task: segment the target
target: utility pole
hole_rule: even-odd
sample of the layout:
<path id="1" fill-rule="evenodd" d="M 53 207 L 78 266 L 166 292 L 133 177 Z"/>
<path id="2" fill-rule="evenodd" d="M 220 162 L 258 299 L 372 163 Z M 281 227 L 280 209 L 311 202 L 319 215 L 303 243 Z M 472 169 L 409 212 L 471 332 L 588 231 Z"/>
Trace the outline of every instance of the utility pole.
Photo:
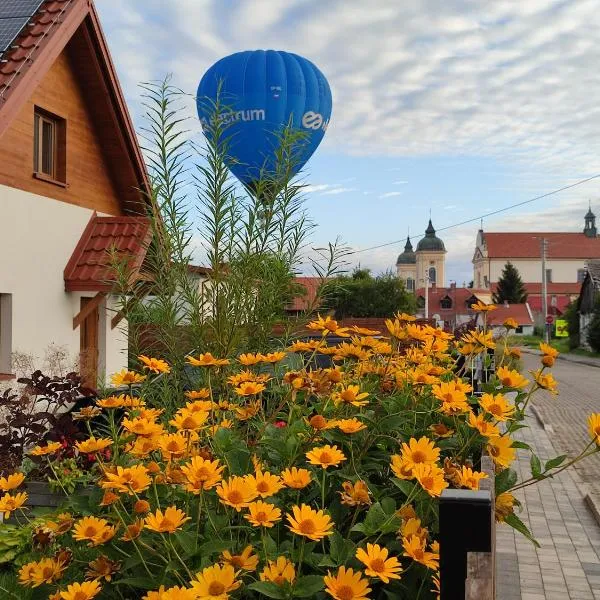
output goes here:
<path id="1" fill-rule="evenodd" d="M 425 319 L 429 319 L 429 296 L 428 292 L 429 288 L 429 276 L 426 274 L 424 278 L 425 284 Z"/>
<path id="2" fill-rule="evenodd" d="M 549 325 L 547 322 L 548 313 L 547 290 L 547 282 L 546 259 L 548 240 L 545 238 L 541 238 L 541 253 L 542 275 L 542 310 L 544 318 L 544 339 L 547 344 L 549 341 Z"/>

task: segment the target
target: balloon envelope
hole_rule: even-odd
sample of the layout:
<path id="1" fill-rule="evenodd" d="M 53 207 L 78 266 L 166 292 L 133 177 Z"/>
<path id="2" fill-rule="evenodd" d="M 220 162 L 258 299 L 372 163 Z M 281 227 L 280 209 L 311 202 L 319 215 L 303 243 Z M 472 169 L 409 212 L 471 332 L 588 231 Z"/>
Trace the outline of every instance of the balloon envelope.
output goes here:
<path id="1" fill-rule="evenodd" d="M 275 172 L 275 159 L 274 152 L 280 141 L 279 136 L 284 128 L 288 125 L 305 133 L 295 155 L 292 175 L 298 172 L 314 152 L 325 134 L 330 118 L 332 106 L 331 92 L 327 81 L 322 73 L 312 62 L 298 55 L 281 51 L 267 50 L 258 50 L 235 53 L 216 62 L 204 75 L 199 85 L 197 96 L 197 106 L 199 117 L 204 126 L 214 118 L 215 104 L 219 95 L 219 103 L 225 106 L 225 111 L 219 115 L 228 125 L 226 132 L 229 142 L 229 154 L 228 167 L 241 182 L 252 188 L 262 171 L 268 175 Z"/>

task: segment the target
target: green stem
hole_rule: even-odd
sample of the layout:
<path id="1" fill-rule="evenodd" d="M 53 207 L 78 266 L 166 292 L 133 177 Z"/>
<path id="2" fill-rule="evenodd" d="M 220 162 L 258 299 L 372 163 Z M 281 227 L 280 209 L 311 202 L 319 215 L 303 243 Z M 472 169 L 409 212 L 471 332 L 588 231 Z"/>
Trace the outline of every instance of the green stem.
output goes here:
<path id="1" fill-rule="evenodd" d="M 203 496 L 203 490 L 201 487 L 200 492 L 198 506 L 198 511 L 196 523 L 196 532 L 195 549 L 197 552 L 198 546 L 199 533 L 200 525 L 200 517 L 202 512 Z"/>
<path id="2" fill-rule="evenodd" d="M 323 468 L 323 474 L 321 490 L 321 501 L 322 499 L 321 505 L 321 507 L 324 511 L 325 507 L 325 502 L 326 474 L 326 470 L 327 469 Z"/>
<path id="3" fill-rule="evenodd" d="M 69 497 L 69 495 L 58 476 L 48 456 L 46 456 L 46 458 L 47 462 L 56 481 L 57 481 L 65 496 Z"/>

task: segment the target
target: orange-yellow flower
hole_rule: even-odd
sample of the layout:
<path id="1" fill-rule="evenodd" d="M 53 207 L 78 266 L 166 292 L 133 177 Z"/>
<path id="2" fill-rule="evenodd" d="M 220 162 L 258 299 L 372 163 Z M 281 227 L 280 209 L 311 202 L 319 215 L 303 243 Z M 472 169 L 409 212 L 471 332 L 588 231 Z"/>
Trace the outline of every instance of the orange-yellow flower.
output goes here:
<path id="1" fill-rule="evenodd" d="M 164 434 L 158 437 L 158 443 L 162 456 L 163 460 L 170 461 L 181 457 L 187 454 L 189 443 L 187 438 L 182 433 L 176 433 L 172 434 Z"/>
<path id="2" fill-rule="evenodd" d="M 238 357 L 238 361 L 245 366 L 251 366 L 262 362 L 262 355 L 259 353 L 254 354 L 250 353 L 245 353 L 247 354 L 242 354 Z"/>
<path id="3" fill-rule="evenodd" d="M 544 343 L 545 342 L 540 342 L 539 347 L 540 350 L 544 356 L 549 356 L 553 358 L 557 358 L 559 356 L 560 352 L 548 344 Z"/>
<path id="4" fill-rule="evenodd" d="M 216 489 L 216 491 L 221 503 L 233 507 L 239 512 L 243 508 L 247 507 L 258 495 L 256 488 L 254 477 L 247 477 L 234 476 L 226 480 L 222 481 Z"/>
<path id="5" fill-rule="evenodd" d="M 238 387 L 234 388 L 235 393 L 240 396 L 249 396 L 256 395 L 262 392 L 266 387 L 263 383 L 250 381 L 243 383 Z"/>
<path id="6" fill-rule="evenodd" d="M 76 446 L 79 452 L 93 454 L 91 453 L 101 452 L 113 444 L 113 439 L 103 438 L 97 439 L 92 437 L 87 440 L 80 442 L 76 442 Z"/>
<path id="7" fill-rule="evenodd" d="M 292 467 L 282 471 L 281 476 L 283 483 L 288 487 L 294 489 L 302 489 L 311 483 L 312 479 L 311 473 L 307 469 Z"/>
<path id="8" fill-rule="evenodd" d="M 513 513 L 516 502 L 515 497 L 511 493 L 507 492 L 503 492 L 496 497 L 495 504 L 495 520 L 499 522 L 503 522 L 506 518 L 508 516 Z"/>
<path id="9" fill-rule="evenodd" d="M 413 466 L 413 475 L 417 480 L 423 489 L 432 497 L 437 497 L 441 495 L 442 490 L 449 486 L 448 485 L 444 478 L 444 471 L 435 464 L 427 463 L 421 463 Z"/>
<path id="10" fill-rule="evenodd" d="M 478 472 L 464 465 L 459 473 L 459 481 L 461 486 L 473 490 L 479 490 L 480 481 L 488 477 L 486 473 L 482 472 Z"/>
<path id="11" fill-rule="evenodd" d="M 5 491 L 9 491 L 17 488 L 23 483 L 25 479 L 25 475 L 19 472 L 8 475 L 8 477 L 0 477 L 0 490 Z"/>
<path id="12" fill-rule="evenodd" d="M 63 600 L 90 600 L 95 597 L 100 593 L 101 589 L 100 583 L 96 580 L 92 581 L 87 581 L 80 583 L 75 583 L 68 586 L 66 591 L 60 592 L 60 598 Z"/>
<path id="13" fill-rule="evenodd" d="M 432 387 L 432 394 L 442 402 L 441 412 L 448 415 L 453 415 L 465 412 L 469 409 L 466 395 L 460 385 L 455 381 L 443 382 Z"/>
<path id="14" fill-rule="evenodd" d="M 238 569 L 249 571 L 255 571 L 258 565 L 259 559 L 257 554 L 252 554 L 253 550 L 252 545 L 247 545 L 241 553 L 242 554 L 233 555 L 228 550 L 222 551 L 221 558 L 224 563 L 229 564 Z"/>
<path id="15" fill-rule="evenodd" d="M 114 561 L 103 555 L 92 561 L 88 565 L 88 569 L 86 572 L 86 579 L 97 580 L 105 579 L 107 581 L 111 581 L 114 574 L 119 571 L 121 564 L 118 562 Z"/>
<path id="16" fill-rule="evenodd" d="M 455 431 L 443 423 L 437 423 L 430 426 L 429 428 L 436 437 L 442 438 L 451 437 Z"/>
<path id="17" fill-rule="evenodd" d="M 34 456 L 41 456 L 55 453 L 61 449 L 62 447 L 61 443 L 57 442 L 48 442 L 46 446 L 37 446 L 28 453 Z"/>
<path id="18" fill-rule="evenodd" d="M 548 373 L 544 374 L 541 370 L 537 370 L 539 371 L 532 372 L 535 381 L 538 386 L 549 391 L 553 394 L 557 394 L 557 387 L 558 383 L 554 378 L 552 374 Z"/>
<path id="19" fill-rule="evenodd" d="M 210 398 L 210 390 L 207 388 L 202 388 L 198 390 L 193 390 L 184 392 L 184 395 L 189 399 L 193 401 L 196 400 L 200 400 Z"/>
<path id="20" fill-rule="evenodd" d="M 343 404 L 350 404 L 357 407 L 360 407 L 368 404 L 368 400 L 364 400 L 370 395 L 366 392 L 360 392 L 360 387 L 357 385 L 349 385 L 346 387 L 342 387 L 340 391 L 333 394 L 332 397 L 336 406 Z"/>
<path id="21" fill-rule="evenodd" d="M 500 432 L 496 426 L 489 421 L 485 421 L 485 414 L 480 414 L 476 416 L 473 412 L 470 412 L 468 422 L 470 427 L 477 429 L 482 436 L 487 437 L 492 437 L 499 436 Z"/>
<path id="22" fill-rule="evenodd" d="M 160 533 L 173 533 L 182 527 L 184 523 L 190 519 L 190 517 L 186 517 L 185 513 L 180 509 L 175 506 L 171 506 L 165 509 L 164 513 L 158 508 L 154 514 L 149 514 L 145 519 L 145 528 Z"/>
<path id="23" fill-rule="evenodd" d="M 263 362 L 272 363 L 280 362 L 282 360 L 286 357 L 287 353 L 282 351 L 275 352 L 271 352 L 261 356 Z"/>
<path id="24" fill-rule="evenodd" d="M 394 474 L 400 479 L 405 480 L 409 480 L 414 478 L 413 473 L 413 468 L 414 463 L 408 460 L 400 455 L 391 455 L 391 468 Z"/>
<path id="25" fill-rule="evenodd" d="M 365 574 L 371 577 L 377 577 L 387 584 L 392 579 L 400 579 L 400 575 L 402 568 L 396 557 L 388 557 L 388 550 L 376 544 L 367 543 L 366 550 L 362 548 L 358 548 L 356 552 L 356 558 L 366 566 Z"/>
<path id="26" fill-rule="evenodd" d="M 218 367 L 228 365 L 230 361 L 227 359 L 219 359 L 214 357 L 209 351 L 205 353 L 201 354 L 197 358 L 190 356 L 187 357 L 187 362 L 193 366 L 210 367 Z"/>
<path id="27" fill-rule="evenodd" d="M 600 413 L 593 413 L 589 415 L 587 422 L 588 422 L 588 428 L 591 439 L 598 445 L 600 446 Z"/>
<path id="28" fill-rule="evenodd" d="M 506 367 L 499 367 L 496 372 L 497 376 L 501 383 L 503 387 L 519 389 L 524 387 L 530 382 L 526 378 L 521 375 L 518 371 L 510 369 Z"/>
<path id="29" fill-rule="evenodd" d="M 124 404 L 122 396 L 110 396 L 105 398 L 96 401 L 97 406 L 110 409 L 119 408 L 123 407 Z"/>
<path id="30" fill-rule="evenodd" d="M 280 586 L 284 585 L 285 582 L 292 583 L 294 582 L 296 575 L 294 565 L 285 556 L 280 556 L 274 561 L 268 561 L 268 563 L 260 574 L 260 580 L 274 583 Z"/>
<path id="31" fill-rule="evenodd" d="M 156 436 L 148 437 L 138 436 L 133 444 L 127 447 L 128 453 L 137 458 L 145 458 L 152 452 L 158 449 L 158 438 L 161 436 Z"/>
<path id="32" fill-rule="evenodd" d="M 434 463 L 439 460 L 440 452 L 440 448 L 436 447 L 434 442 L 423 436 L 418 440 L 411 438 L 408 443 L 402 443 L 402 458 L 412 467 L 417 464 L 424 463 Z"/>
<path id="33" fill-rule="evenodd" d="M 309 451 L 305 455 L 309 463 L 326 469 L 331 466 L 337 466 L 342 462 L 346 460 L 346 455 L 335 446 L 326 445 L 322 447 L 316 447 Z"/>
<path id="34" fill-rule="evenodd" d="M 242 581 L 236 580 L 236 573 L 232 565 L 228 564 L 224 565 L 214 565 L 207 567 L 200 572 L 196 573 L 195 578 L 191 582 L 192 587 L 196 592 L 198 600 L 227 600 L 229 597 L 229 593 L 240 587 Z"/>
<path id="35" fill-rule="evenodd" d="M 189 411 L 193 413 L 198 412 L 204 412 L 209 413 L 213 410 L 217 408 L 218 406 L 210 400 L 196 400 L 194 401 L 190 401 L 186 403 L 185 408 Z"/>
<path id="36" fill-rule="evenodd" d="M 248 403 L 244 406 L 236 406 L 234 409 L 237 418 L 242 421 L 247 420 L 253 417 L 258 414 L 261 408 L 260 400 L 256 400 Z"/>
<path id="37" fill-rule="evenodd" d="M 347 434 L 353 434 L 358 432 L 364 429 L 366 429 L 366 425 L 356 418 L 349 419 L 343 419 L 337 421 L 337 427 L 343 432 Z"/>
<path id="38" fill-rule="evenodd" d="M 337 426 L 337 420 L 330 420 L 326 419 L 323 415 L 317 414 L 307 420 L 308 424 L 316 431 L 322 431 L 326 430 L 331 429 Z"/>
<path id="39" fill-rule="evenodd" d="M 112 539 L 116 532 L 116 528 L 110 525 L 108 521 L 104 519 L 92 516 L 84 517 L 77 521 L 73 528 L 73 536 L 76 541 L 89 541 L 89 546 L 96 546 L 104 543 Z"/>
<path id="40" fill-rule="evenodd" d="M 404 556 L 407 556 L 433 570 L 437 570 L 439 565 L 439 555 L 436 553 L 426 551 L 426 542 L 414 534 L 408 538 L 403 538 Z"/>
<path id="41" fill-rule="evenodd" d="M 493 437 L 488 440 L 487 450 L 493 460 L 498 466 L 505 467 L 509 467 L 516 457 L 516 450 L 512 446 L 512 441 L 507 435 L 502 437 Z"/>
<path id="42" fill-rule="evenodd" d="M 512 417 L 516 409 L 506 398 L 503 394 L 494 394 L 484 393 L 479 401 L 480 404 L 485 411 L 490 414 L 498 421 L 506 421 Z"/>
<path id="43" fill-rule="evenodd" d="M 360 571 L 354 572 L 352 568 L 347 569 L 343 566 L 338 569 L 337 575 L 332 575 L 330 571 L 324 576 L 325 590 L 334 600 L 368 600 L 371 589 L 368 584 L 368 579 L 363 579 Z"/>
<path id="44" fill-rule="evenodd" d="M 138 374 L 133 371 L 129 371 L 126 369 L 124 369 L 112 375 L 111 382 L 116 386 L 132 385 L 143 382 L 147 377 L 144 375 Z"/>
<path id="45" fill-rule="evenodd" d="M 288 528 L 294 533 L 301 536 L 306 537 L 314 541 L 319 541 L 324 537 L 332 534 L 334 525 L 330 517 L 321 510 L 316 511 L 306 504 L 302 504 L 300 507 L 296 506 L 292 506 L 292 514 L 287 514 L 286 516 L 289 523 Z"/>
<path id="46" fill-rule="evenodd" d="M 212 488 L 220 482 L 222 478 L 222 472 L 225 467 L 220 465 L 219 460 L 215 460 L 211 461 L 199 456 L 194 456 L 189 463 L 182 466 L 181 470 L 184 474 L 188 482 L 186 489 L 191 492 L 197 494 L 202 490 L 207 490 Z"/>
<path id="47" fill-rule="evenodd" d="M 248 506 L 249 513 L 243 517 L 251 523 L 251 524 L 257 527 L 273 527 L 277 521 L 281 520 L 281 510 L 272 504 L 260 500 L 250 503 Z"/>
<path id="48" fill-rule="evenodd" d="M 133 434 L 140 436 L 144 436 L 148 437 L 161 435 L 163 431 L 163 426 L 150 419 L 138 418 L 128 419 L 130 418 L 123 418 L 122 425 L 124 429 Z"/>
<path id="49" fill-rule="evenodd" d="M 477 303 L 471 304 L 471 309 L 472 309 L 477 312 L 489 312 L 497 309 L 498 307 L 496 305 L 492 304 L 486 304 L 479 300 L 478 299 Z"/>
<path id="50" fill-rule="evenodd" d="M 167 589 L 161 585 L 158 591 L 149 591 L 141 600 L 197 600 L 198 596 L 196 592 L 193 588 L 187 588 L 176 586 Z"/>
<path id="51" fill-rule="evenodd" d="M 53 583 L 61 577 L 67 565 L 60 561 L 53 558 L 46 558 L 36 562 L 34 561 L 23 565 L 19 571 L 19 584 L 32 587 L 39 587 L 40 585 Z"/>
<path id="52" fill-rule="evenodd" d="M 167 362 L 161 359 L 153 358 L 143 355 L 138 356 L 139 361 L 144 364 L 144 367 L 151 371 L 155 373 L 169 373 L 171 369 Z"/>
<path id="53" fill-rule="evenodd" d="M 284 484 L 280 477 L 272 474 L 268 472 L 264 472 L 260 469 L 258 469 L 254 476 L 249 475 L 248 477 L 253 477 L 255 485 L 256 491 L 260 497 L 264 498 L 269 497 L 275 494 L 283 488 Z"/>
<path id="54" fill-rule="evenodd" d="M 348 481 L 343 482 L 342 485 L 343 491 L 339 492 L 341 496 L 341 503 L 349 506 L 370 505 L 371 501 L 368 488 L 364 481 L 358 480 L 353 484 Z"/>
<path id="55" fill-rule="evenodd" d="M 7 493 L 0 498 L 0 513 L 3 513 L 4 519 L 8 519 L 11 513 L 20 508 L 23 507 L 28 497 L 27 493 L 22 492 L 14 495 L 14 496 Z"/>
<path id="56" fill-rule="evenodd" d="M 321 331 L 323 336 L 333 333 L 341 337 L 346 337 L 349 335 L 348 328 L 340 327 L 337 321 L 328 316 L 323 319 L 319 314 L 317 320 L 310 322 L 307 326 L 307 328 L 312 330 Z"/>
<path id="57" fill-rule="evenodd" d="M 148 474 L 148 469 L 143 465 L 134 465 L 131 467 L 126 467 L 116 466 L 116 472 L 105 472 L 105 480 L 100 484 L 103 489 L 115 490 L 122 493 L 126 493 L 130 495 L 138 494 L 146 490 L 151 485 L 151 480 Z"/>
<path id="58" fill-rule="evenodd" d="M 120 539 L 123 541 L 133 541 L 139 537 L 144 527 L 144 521 L 141 519 L 136 519 L 133 523 L 126 526 L 125 533 Z"/>
<path id="59" fill-rule="evenodd" d="M 182 408 L 177 411 L 174 418 L 168 422 L 180 431 L 196 431 L 204 426 L 209 416 L 209 413 L 205 411 L 193 411 L 186 408 Z"/>
<path id="60" fill-rule="evenodd" d="M 503 326 L 507 329 L 517 329 L 519 325 L 515 319 L 509 317 L 503 322 Z"/>

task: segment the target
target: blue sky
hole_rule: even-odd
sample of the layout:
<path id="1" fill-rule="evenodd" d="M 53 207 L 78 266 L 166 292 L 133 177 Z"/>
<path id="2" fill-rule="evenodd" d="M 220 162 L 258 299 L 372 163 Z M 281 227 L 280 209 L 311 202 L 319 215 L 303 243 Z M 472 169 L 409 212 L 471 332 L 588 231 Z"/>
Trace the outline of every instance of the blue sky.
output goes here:
<path id="1" fill-rule="evenodd" d="M 475 0 L 422 0 L 412 3 L 384 0 L 369 4 L 361 0 L 168 0 L 96 0 L 111 51 L 136 125 L 142 112 L 137 83 L 172 73 L 174 84 L 193 94 L 202 75 L 211 64 L 227 54 L 245 49 L 272 48 L 299 53 L 316 63 L 329 80 L 333 94 L 333 115 L 325 139 L 306 167 L 307 210 L 318 226 L 312 241 L 315 247 L 339 237 L 355 250 L 406 238 L 408 228 L 415 238 L 425 230 L 430 210 L 435 228 L 441 228 L 567 185 L 600 171 L 600 47 L 597 43 L 600 19 L 596 0 L 505 0 L 492 3 Z M 599 180 L 484 221 L 484 230 L 580 230 L 589 199 L 600 214 L 600 184 Z M 439 233 L 447 248 L 447 281 L 468 282 L 472 277 L 471 259 L 478 222 Z M 351 256 L 352 261 L 379 272 L 392 268 L 404 242 Z M 195 119 L 192 98 L 185 111 Z"/>

